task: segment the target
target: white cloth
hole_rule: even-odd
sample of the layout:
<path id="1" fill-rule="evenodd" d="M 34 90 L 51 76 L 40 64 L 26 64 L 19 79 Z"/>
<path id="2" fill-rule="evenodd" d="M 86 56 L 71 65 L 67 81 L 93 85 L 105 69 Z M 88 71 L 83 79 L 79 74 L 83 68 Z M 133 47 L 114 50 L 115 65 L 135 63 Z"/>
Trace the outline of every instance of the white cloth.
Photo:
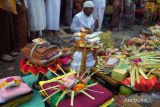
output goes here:
<path id="1" fill-rule="evenodd" d="M 94 5 L 94 9 L 93 14 L 94 19 L 98 19 L 99 21 L 99 26 L 97 30 L 97 31 L 101 31 L 102 24 L 104 15 L 104 13 L 106 5 L 106 0 L 93 0 Z"/>
<path id="2" fill-rule="evenodd" d="M 87 39 L 91 39 L 96 37 L 100 37 L 101 34 L 103 34 L 103 32 L 95 32 L 91 34 L 89 34 L 87 35 Z"/>
<path id="3" fill-rule="evenodd" d="M 28 20 L 29 30 L 32 31 L 37 31 L 44 30 L 46 27 L 46 22 L 45 7 L 44 0 L 26 0 L 26 4 L 28 11 L 27 10 L 28 14 Z"/>
<path id="4" fill-rule="evenodd" d="M 47 21 L 46 19 L 47 23 L 47 27 L 46 25 L 47 30 L 59 30 L 59 28 L 60 24 L 59 26 L 60 18 L 60 8 L 61 0 L 46 0 L 46 17 Z"/>
<path id="5" fill-rule="evenodd" d="M 80 32 L 81 28 L 88 28 L 92 30 L 94 30 L 95 26 L 94 28 L 94 19 L 92 15 L 89 16 L 85 15 L 83 11 L 80 12 L 74 16 L 71 26 L 71 31 L 74 32 Z"/>

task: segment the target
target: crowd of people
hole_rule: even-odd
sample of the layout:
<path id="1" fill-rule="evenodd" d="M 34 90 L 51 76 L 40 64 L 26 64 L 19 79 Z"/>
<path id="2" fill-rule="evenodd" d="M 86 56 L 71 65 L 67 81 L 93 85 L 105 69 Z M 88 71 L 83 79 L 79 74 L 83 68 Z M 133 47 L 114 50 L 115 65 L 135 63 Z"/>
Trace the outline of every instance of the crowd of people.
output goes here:
<path id="1" fill-rule="evenodd" d="M 45 34 L 49 36 L 55 36 L 57 31 L 60 29 L 60 24 L 71 26 L 71 31 L 75 32 L 82 31 L 101 31 L 102 26 L 106 26 L 110 25 L 109 27 L 113 28 L 113 30 L 121 30 L 123 27 L 132 28 L 134 24 L 139 24 L 145 26 L 152 25 L 150 24 L 160 23 L 160 0 L 1 0 L 0 3 L 0 51 L 1 49 L 0 55 L 3 61 L 14 61 L 14 56 L 18 56 L 16 52 L 12 52 L 12 50 L 20 50 L 26 43 L 31 41 L 32 39 L 36 38 Z"/>
<path id="2" fill-rule="evenodd" d="M 109 22 L 107 24 L 109 24 L 111 28 L 112 26 L 114 30 L 118 30 L 123 28 L 125 27 L 133 29 L 132 28 L 134 24 L 142 25 L 144 27 L 150 26 L 152 24 L 156 24 L 160 23 L 160 10 L 159 5 L 160 7 L 160 1 L 158 0 L 108 0 L 108 4 L 106 6 L 105 15 L 104 19 L 108 21 L 105 22 Z M 104 23 L 105 26 L 106 24 L 107 23 Z"/>

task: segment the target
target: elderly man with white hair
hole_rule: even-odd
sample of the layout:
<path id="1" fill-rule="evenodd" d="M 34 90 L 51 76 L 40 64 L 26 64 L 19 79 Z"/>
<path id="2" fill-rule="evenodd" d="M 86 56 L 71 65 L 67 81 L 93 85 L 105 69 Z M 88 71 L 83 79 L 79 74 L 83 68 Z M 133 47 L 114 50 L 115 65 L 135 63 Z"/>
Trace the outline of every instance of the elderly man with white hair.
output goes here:
<path id="1" fill-rule="evenodd" d="M 74 16 L 71 26 L 71 31 L 75 32 L 74 33 L 82 31 L 88 33 L 90 33 L 97 30 L 98 26 L 98 22 L 96 19 L 95 21 L 92 15 L 94 6 L 94 5 L 92 1 L 86 1 L 85 3 L 84 1 L 83 10 Z"/>

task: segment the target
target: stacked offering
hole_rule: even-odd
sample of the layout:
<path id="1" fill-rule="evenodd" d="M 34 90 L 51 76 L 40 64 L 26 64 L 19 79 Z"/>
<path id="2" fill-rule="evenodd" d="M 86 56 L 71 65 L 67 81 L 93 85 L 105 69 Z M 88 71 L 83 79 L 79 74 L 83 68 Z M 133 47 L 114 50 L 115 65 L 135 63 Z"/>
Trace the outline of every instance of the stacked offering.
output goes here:
<path id="1" fill-rule="evenodd" d="M 0 80 L 0 107 L 16 107 L 20 105 L 21 104 L 26 102 L 32 98 L 32 94 L 33 94 L 32 90 L 27 84 L 23 82 L 22 78 L 18 76 L 11 76 L 13 77 L 9 77 L 1 79 Z"/>

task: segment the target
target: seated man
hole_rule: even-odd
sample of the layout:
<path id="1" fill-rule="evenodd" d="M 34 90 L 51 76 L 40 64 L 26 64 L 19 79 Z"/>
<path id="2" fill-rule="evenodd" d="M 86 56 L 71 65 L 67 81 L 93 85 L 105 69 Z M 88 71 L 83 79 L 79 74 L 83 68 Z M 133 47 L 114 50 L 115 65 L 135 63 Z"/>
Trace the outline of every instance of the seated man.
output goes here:
<path id="1" fill-rule="evenodd" d="M 90 33 L 94 31 L 98 28 L 98 20 L 95 21 L 92 15 L 93 11 L 93 9 L 94 5 L 92 1 L 86 1 L 83 6 L 83 10 L 74 16 L 73 21 L 71 25 L 71 31 L 75 32 L 73 33 L 79 32 L 83 31 L 82 32 Z"/>

